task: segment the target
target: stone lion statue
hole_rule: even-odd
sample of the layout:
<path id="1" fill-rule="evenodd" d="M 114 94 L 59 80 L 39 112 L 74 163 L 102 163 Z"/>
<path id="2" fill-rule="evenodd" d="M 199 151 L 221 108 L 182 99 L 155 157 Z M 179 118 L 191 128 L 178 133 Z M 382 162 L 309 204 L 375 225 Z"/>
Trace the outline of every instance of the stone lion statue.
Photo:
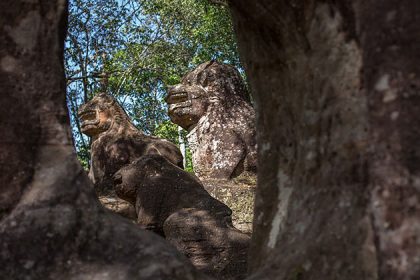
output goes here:
<path id="1" fill-rule="evenodd" d="M 245 279 L 247 264 L 247 255 L 250 237 L 236 229 L 232 223 L 232 210 L 227 206 L 210 195 L 196 176 L 177 167 L 161 156 L 157 155 L 146 155 L 123 167 L 114 176 L 115 190 L 120 197 L 135 205 L 137 216 L 137 223 L 140 227 L 151 230 L 165 238 L 181 252 L 186 255 L 198 269 L 218 279 Z"/>
<path id="2" fill-rule="evenodd" d="M 162 155 L 170 162 L 182 168 L 182 163 L 183 157 L 177 146 L 169 141 L 146 135 L 135 127 L 124 110 L 113 97 L 105 93 L 100 93 L 91 100 L 79 108 L 78 115 L 81 121 L 81 131 L 92 139 L 91 150 L 91 164 L 89 175 L 95 186 L 96 191 L 100 194 L 104 194 L 113 190 L 113 175 L 123 166 L 130 163 L 144 155 L 151 155 L 155 154 Z"/>
<path id="3" fill-rule="evenodd" d="M 239 73 L 234 67 L 214 61 L 210 61 L 202 64 L 183 78 L 180 84 L 170 88 L 166 100 L 168 107 L 168 113 L 172 121 L 188 131 L 188 140 L 192 153 L 192 157 L 195 174 L 202 179 L 212 178 L 217 179 L 231 179 L 240 175 L 245 172 L 256 173 L 256 148 L 255 115 L 254 110 L 250 102 L 245 86 Z"/>

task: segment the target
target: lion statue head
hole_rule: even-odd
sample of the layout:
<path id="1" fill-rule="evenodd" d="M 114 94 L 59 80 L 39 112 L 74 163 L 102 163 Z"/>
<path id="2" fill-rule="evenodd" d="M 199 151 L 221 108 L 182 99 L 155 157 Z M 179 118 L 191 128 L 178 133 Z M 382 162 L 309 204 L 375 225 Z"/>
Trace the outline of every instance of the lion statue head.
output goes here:
<path id="1" fill-rule="evenodd" d="M 118 125 L 125 124 L 132 124 L 128 116 L 124 110 L 112 96 L 105 93 L 100 93 L 93 98 L 93 99 L 86 103 L 81 106 L 78 111 L 78 115 L 81 121 L 81 131 L 88 136 L 94 138 L 103 133 Z"/>
<path id="2" fill-rule="evenodd" d="M 185 75 L 180 84 L 170 88 L 166 99 L 168 106 L 168 114 L 173 122 L 190 131 L 207 112 L 216 110 L 220 111 L 233 113 L 238 108 L 243 108 L 242 104 L 248 104 L 247 109 L 250 103 L 249 97 L 246 90 L 240 74 L 237 69 L 232 66 L 214 61 L 209 61 L 200 65 L 194 70 Z"/>

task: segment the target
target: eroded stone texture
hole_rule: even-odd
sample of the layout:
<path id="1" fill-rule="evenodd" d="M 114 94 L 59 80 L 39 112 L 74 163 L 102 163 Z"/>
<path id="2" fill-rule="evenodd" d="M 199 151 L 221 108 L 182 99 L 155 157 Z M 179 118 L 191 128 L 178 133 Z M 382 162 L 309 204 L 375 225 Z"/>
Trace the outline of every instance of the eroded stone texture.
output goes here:
<path id="1" fill-rule="evenodd" d="M 397 0 L 371 1 L 332 1 L 230 0 L 230 5 L 234 20 L 240 51 L 253 93 L 257 112 L 259 170 L 253 236 L 250 260 L 252 279 L 310 280 L 341 279 L 419 279 L 420 255 L 420 220 L 419 155 L 420 123 L 419 119 L 420 57 L 419 49 L 420 3 L 414 0 L 405 1 L 403 5 Z"/>
<path id="2" fill-rule="evenodd" d="M 78 114 L 81 120 L 81 126 L 82 132 L 92 138 L 91 151 L 91 167 L 89 173 L 89 177 L 94 183 L 96 191 L 100 194 L 112 192 L 113 188 L 112 176 L 123 166 L 146 154 L 159 154 L 164 156 L 171 162 L 181 167 L 183 158 L 181 153 L 176 145 L 164 139 L 146 135 L 135 127 L 131 122 L 127 114 L 113 97 L 105 93 L 101 93 L 85 104 L 80 107 Z"/>
<path id="3" fill-rule="evenodd" d="M 0 1 L 0 87 L 2 91 L 0 95 L 1 110 L 0 135 L 0 279 L 108 279 L 112 280 L 127 279 L 206 279 L 205 275 L 199 275 L 185 257 L 161 238 L 134 225 L 107 211 L 99 204 L 89 180 L 77 161 L 71 139 L 65 100 L 65 86 L 63 68 L 63 45 L 64 39 L 66 2 L 46 0 L 30 1 L 7 1 Z"/>
<path id="4" fill-rule="evenodd" d="M 256 146 L 254 121 L 255 115 L 240 74 L 234 67 L 216 62 L 211 61 L 199 65 L 196 69 L 185 76 L 180 84 L 170 88 L 166 100 L 169 106 L 168 112 L 172 121 L 188 131 L 188 140 L 192 153 L 194 171 L 200 179 L 211 178 L 230 179 L 238 176 L 245 172 L 256 173 Z"/>
<path id="5" fill-rule="evenodd" d="M 139 159 L 119 170 L 115 175 L 115 187 L 118 195 L 135 205 L 138 217 L 137 221 L 140 226 L 153 231 L 163 236 L 179 250 L 185 254 L 198 269 L 216 277 L 220 279 L 243 279 L 245 275 L 249 237 L 233 227 L 231 217 L 232 211 L 224 204 L 210 196 L 197 177 L 177 167 L 159 155 L 148 155 Z"/>

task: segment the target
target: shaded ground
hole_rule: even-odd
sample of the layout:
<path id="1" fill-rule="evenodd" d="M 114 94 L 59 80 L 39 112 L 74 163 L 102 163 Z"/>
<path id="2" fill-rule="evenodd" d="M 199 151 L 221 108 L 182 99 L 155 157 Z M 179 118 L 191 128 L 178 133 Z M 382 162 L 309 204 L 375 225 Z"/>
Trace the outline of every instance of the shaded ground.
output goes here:
<path id="1" fill-rule="evenodd" d="M 253 210 L 256 181 L 255 177 L 250 177 L 242 176 L 239 178 L 231 181 L 217 180 L 212 180 L 208 179 L 202 181 L 206 189 L 212 196 L 226 204 L 233 211 L 232 218 L 233 224 L 236 228 L 245 233 L 252 233 Z"/>

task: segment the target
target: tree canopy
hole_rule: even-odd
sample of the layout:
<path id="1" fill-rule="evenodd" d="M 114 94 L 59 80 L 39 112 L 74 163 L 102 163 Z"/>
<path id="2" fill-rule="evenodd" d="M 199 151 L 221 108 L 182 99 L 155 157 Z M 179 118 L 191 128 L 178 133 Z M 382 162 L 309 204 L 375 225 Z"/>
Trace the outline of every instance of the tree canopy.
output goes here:
<path id="1" fill-rule="evenodd" d="M 70 113 L 76 150 L 83 165 L 87 167 L 89 159 L 89 139 L 81 134 L 80 127 L 77 117 L 77 107 L 89 100 L 98 92 L 105 91 L 115 96 L 133 120 L 134 124 L 146 133 L 166 138 L 177 143 L 178 139 L 178 128 L 168 120 L 164 99 L 167 86 L 178 83 L 184 74 L 202 62 L 214 59 L 240 67 L 230 16 L 227 8 L 222 5 L 215 5 L 204 0 L 71 0 L 69 10 L 69 27 L 65 47 L 65 67 L 67 79 L 67 100 Z"/>

